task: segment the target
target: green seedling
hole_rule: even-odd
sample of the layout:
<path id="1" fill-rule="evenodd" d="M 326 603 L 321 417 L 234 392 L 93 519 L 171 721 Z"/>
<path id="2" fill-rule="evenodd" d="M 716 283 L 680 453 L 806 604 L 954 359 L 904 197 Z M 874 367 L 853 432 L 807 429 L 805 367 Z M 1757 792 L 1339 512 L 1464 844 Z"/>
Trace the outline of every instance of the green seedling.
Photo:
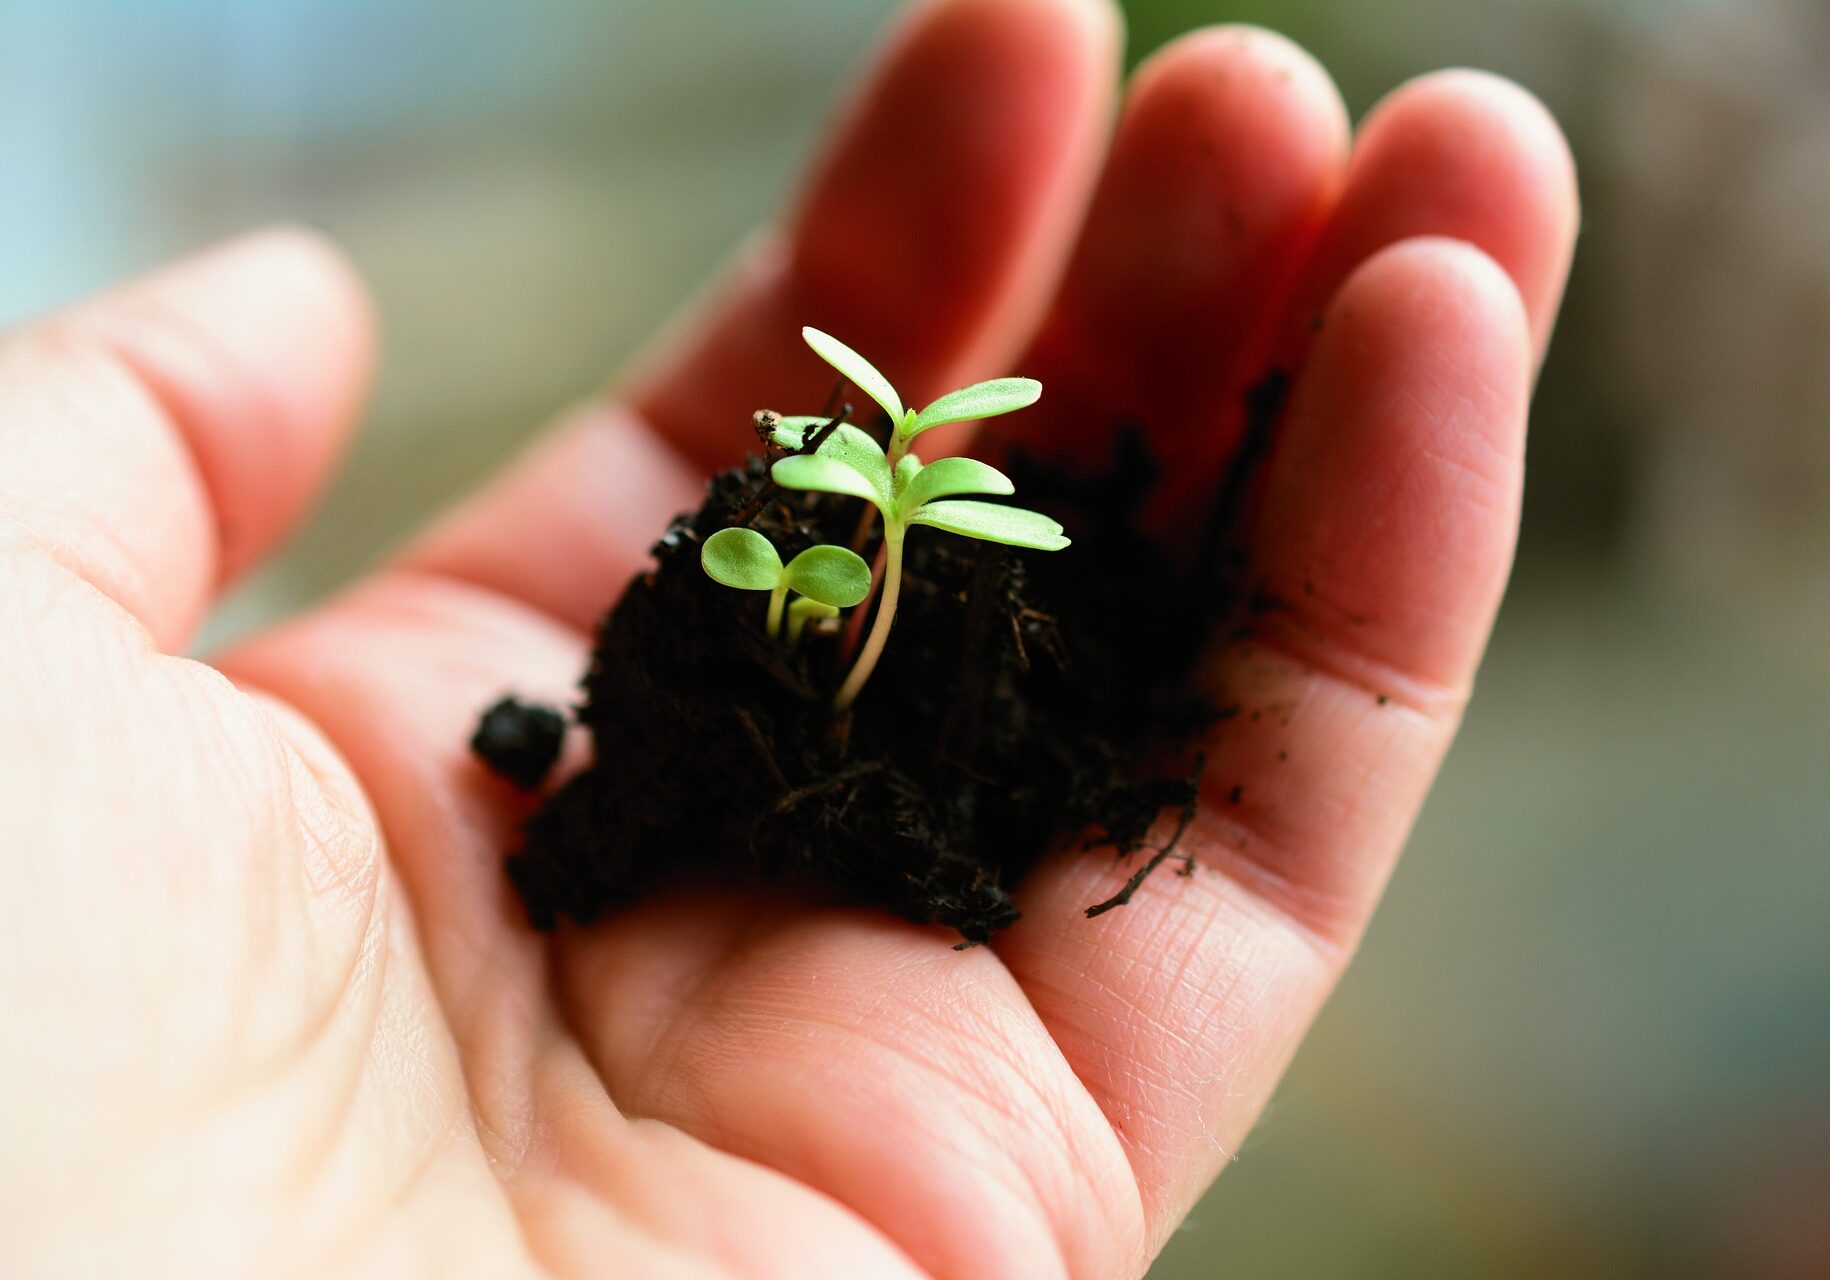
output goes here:
<path id="1" fill-rule="evenodd" d="M 891 418 L 892 432 L 888 451 L 857 426 L 839 425 L 812 454 L 794 453 L 773 463 L 772 478 L 781 487 L 851 495 L 869 501 L 883 520 L 884 570 L 882 593 L 873 626 L 834 701 L 837 712 L 848 709 L 881 658 L 899 598 L 904 541 L 910 527 L 926 525 L 966 537 L 1051 552 L 1070 545 L 1059 523 L 1037 512 L 957 497 L 962 494 L 1009 495 L 1015 491 L 1012 482 L 995 468 L 973 459 L 953 456 L 925 464 L 908 449 L 913 439 L 933 426 L 994 416 L 1033 404 L 1040 395 L 1040 384 L 1031 379 L 1009 378 L 980 383 L 943 396 L 919 412 L 905 407 L 887 379 L 852 349 L 810 327 L 802 332 L 809 345 L 856 387 L 877 402 Z M 772 436 L 777 445 L 801 450 L 807 432 L 826 420 L 807 417 L 784 417 Z"/>
<path id="2" fill-rule="evenodd" d="M 841 610 L 831 605 L 806 597 L 798 597 L 788 604 L 785 643 L 790 649 L 796 645 L 804 628 L 809 621 L 837 616 Z"/>
<path id="3" fill-rule="evenodd" d="M 773 545 L 763 535 L 745 526 L 722 529 L 709 537 L 702 548 L 702 567 L 714 581 L 738 589 L 771 592 L 766 626 L 770 637 L 780 636 L 786 599 L 791 591 L 804 599 L 795 604 L 810 602 L 835 614 L 839 609 L 858 605 L 870 593 L 871 570 L 859 556 L 842 546 L 818 545 L 803 551 L 784 566 Z M 791 608 L 789 644 L 798 638 L 799 628 L 793 621 Z M 808 611 L 803 611 L 800 622 L 803 626 Z"/>

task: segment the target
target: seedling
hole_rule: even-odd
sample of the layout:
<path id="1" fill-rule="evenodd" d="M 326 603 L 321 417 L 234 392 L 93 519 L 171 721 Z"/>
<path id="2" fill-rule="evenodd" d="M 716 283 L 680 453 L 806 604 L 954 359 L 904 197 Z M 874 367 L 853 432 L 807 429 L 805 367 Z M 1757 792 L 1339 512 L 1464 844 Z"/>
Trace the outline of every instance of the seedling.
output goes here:
<path id="1" fill-rule="evenodd" d="M 702 549 L 701 562 L 706 574 L 721 584 L 743 590 L 765 590 L 771 593 L 766 625 L 770 637 L 780 636 L 785 603 L 791 591 L 806 599 L 794 602 L 809 605 L 796 620 L 791 606 L 788 643 L 792 645 L 813 606 L 835 613 L 841 608 L 856 606 L 868 596 L 871 583 L 870 569 L 860 557 L 846 548 L 822 544 L 806 549 L 784 566 L 773 545 L 763 535 L 748 527 L 730 527 L 710 535 Z"/>
<path id="2" fill-rule="evenodd" d="M 798 597 L 788 604 L 785 643 L 790 649 L 795 646 L 807 623 L 812 620 L 836 617 L 840 611 L 836 607 L 808 597 Z"/>
<path id="3" fill-rule="evenodd" d="M 957 499 L 958 494 L 1010 495 L 1014 484 L 995 468 L 973 459 L 953 456 L 925 464 L 909 450 L 911 442 L 924 431 L 943 424 L 991 417 L 1033 404 L 1040 396 L 1041 385 L 1033 379 L 1008 378 L 979 383 L 945 395 L 920 411 L 905 408 L 889 380 L 854 351 L 818 330 L 807 328 L 802 333 L 811 348 L 888 413 L 892 426 L 888 451 L 866 432 L 848 424 L 838 425 L 813 453 L 795 453 L 774 463 L 771 478 L 781 487 L 851 495 L 871 503 L 883 520 L 884 570 L 881 600 L 870 632 L 835 699 L 835 711 L 847 710 L 881 658 L 899 598 L 904 540 L 909 528 L 923 524 L 975 539 L 1047 551 L 1069 546 L 1060 524 L 1037 512 L 986 502 Z M 772 436 L 777 444 L 797 451 L 804 446 L 806 432 L 825 420 L 806 417 L 783 418 Z"/>

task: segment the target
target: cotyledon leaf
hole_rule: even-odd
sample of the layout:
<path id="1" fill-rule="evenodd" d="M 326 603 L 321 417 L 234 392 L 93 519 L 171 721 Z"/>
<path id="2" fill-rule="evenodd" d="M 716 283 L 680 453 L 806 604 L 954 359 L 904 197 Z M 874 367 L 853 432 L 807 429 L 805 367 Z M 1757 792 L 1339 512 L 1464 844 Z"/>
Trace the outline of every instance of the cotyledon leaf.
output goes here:
<path id="1" fill-rule="evenodd" d="M 869 565 L 849 549 L 833 545 L 816 545 L 795 556 L 784 569 L 784 580 L 790 589 L 804 596 L 836 608 L 847 608 L 859 604 L 870 591 L 871 571 Z"/>
<path id="2" fill-rule="evenodd" d="M 733 527 L 720 530 L 710 536 L 702 547 L 701 562 L 707 574 L 722 585 L 745 590 L 774 590 L 781 580 L 783 567 L 776 549 L 763 534 L 746 527 Z"/>

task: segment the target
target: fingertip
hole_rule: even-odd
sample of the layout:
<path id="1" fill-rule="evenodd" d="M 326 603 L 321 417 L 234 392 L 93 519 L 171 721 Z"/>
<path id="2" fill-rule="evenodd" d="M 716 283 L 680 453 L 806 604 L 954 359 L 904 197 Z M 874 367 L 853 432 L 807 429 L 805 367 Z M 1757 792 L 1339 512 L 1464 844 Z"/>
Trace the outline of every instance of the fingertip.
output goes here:
<path id="1" fill-rule="evenodd" d="M 1238 433 L 1237 407 L 1243 366 L 1287 295 L 1340 193 L 1349 138 L 1347 113 L 1329 76 L 1304 50 L 1277 34 L 1251 26 L 1213 26 L 1178 37 L 1153 53 L 1137 71 L 1066 279 L 1030 355 L 1035 370 L 1051 388 L 1054 406 L 997 431 L 1056 451 L 1097 458 L 1109 446 L 1111 422 L 1134 421 L 1150 432 L 1153 448 L 1179 478 L 1161 500 L 1173 506 L 1208 484 Z M 1060 410 L 1075 405 L 1071 422 Z"/>
<path id="2" fill-rule="evenodd" d="M 1116 81 L 1120 38 L 1117 15 L 1107 0 L 930 0 L 905 14 L 851 101 L 791 220 L 792 271 L 806 297 L 820 300 L 816 317 L 854 346 L 912 348 L 903 363 L 910 372 L 937 362 L 938 349 L 955 344 L 960 329 L 984 325 L 985 315 L 1020 291 L 1017 310 L 1034 301 L 1037 283 L 1013 292 L 1009 280 L 1051 275 L 1047 262 L 1065 256 L 1073 218 L 1091 182 Z M 907 333 L 895 309 L 919 304 L 930 317 L 927 342 Z"/>
<path id="3" fill-rule="evenodd" d="M 1103 68 L 1114 66 L 1122 51 L 1125 34 L 1124 15 L 1116 0 L 994 0 L 994 2 L 1032 5 L 1047 10 L 1051 20 L 1076 33 L 1082 47 L 1096 67 Z M 983 3 L 987 0 L 955 0 L 954 2 Z"/>
<path id="4" fill-rule="evenodd" d="M 335 334 L 346 346 L 352 370 L 365 375 L 372 373 L 379 342 L 379 321 L 375 298 L 351 255 L 329 233 L 303 223 L 281 223 L 252 232 L 241 242 L 272 264 L 271 269 L 295 281 L 302 294 L 322 309 L 323 318 L 335 329 Z"/>
<path id="5" fill-rule="evenodd" d="M 1452 354 L 1468 344 L 1476 344 L 1503 362 L 1509 357 L 1521 366 L 1528 365 L 1531 339 L 1530 315 L 1514 279 L 1494 258 L 1472 242 L 1440 236 L 1418 236 L 1390 245 L 1372 255 L 1350 275 L 1331 304 L 1323 323 L 1323 338 L 1362 344 L 1382 340 L 1431 354 Z"/>
<path id="6" fill-rule="evenodd" d="M 135 366 L 185 429 L 196 464 L 215 506 L 220 544 L 219 580 L 242 573 L 300 516 L 343 450 L 370 382 L 375 362 L 375 314 L 368 292 L 348 259 L 321 232 L 284 225 L 255 231 L 211 247 L 82 306 L 72 319 L 93 330 Z"/>
<path id="7" fill-rule="evenodd" d="M 180 295 L 241 303 L 265 302 L 259 319 L 267 323 L 280 322 L 318 335 L 325 347 L 325 360 L 340 373 L 339 382 L 350 382 L 373 371 L 377 333 L 376 307 L 365 281 L 346 252 L 324 232 L 302 224 L 277 224 L 247 232 L 203 249 L 126 286 L 129 292 L 156 292 L 175 301 Z"/>
<path id="8" fill-rule="evenodd" d="M 1144 59 L 1132 76 L 1130 94 L 1132 100 L 1181 87 L 1209 86 L 1215 80 L 1246 74 L 1268 89 L 1278 89 L 1287 100 L 1268 118 L 1290 122 L 1286 129 L 1305 154 L 1312 150 L 1334 157 L 1344 157 L 1350 142 L 1351 124 L 1345 105 L 1331 76 L 1307 50 L 1280 33 L 1251 24 L 1218 24 L 1188 32 L 1171 40 Z"/>
<path id="9" fill-rule="evenodd" d="M 1374 107 L 1361 128 L 1354 161 L 1355 170 L 1386 173 L 1387 180 L 1370 182 L 1367 204 L 1382 202 L 1406 223 L 1397 229 L 1404 236 L 1444 234 L 1477 242 L 1513 279 L 1529 313 L 1534 338 L 1540 350 L 1547 341 L 1563 291 L 1579 221 L 1579 198 L 1574 160 L 1565 137 L 1551 113 L 1536 96 L 1509 79 L 1481 70 L 1455 69 L 1430 73 L 1401 85 Z"/>

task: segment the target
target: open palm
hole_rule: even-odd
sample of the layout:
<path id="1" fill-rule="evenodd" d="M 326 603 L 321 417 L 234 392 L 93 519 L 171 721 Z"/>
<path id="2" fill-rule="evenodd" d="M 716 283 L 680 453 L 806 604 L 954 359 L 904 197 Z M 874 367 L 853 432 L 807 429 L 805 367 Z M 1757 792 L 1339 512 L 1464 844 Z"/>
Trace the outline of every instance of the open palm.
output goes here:
<path id="1" fill-rule="evenodd" d="M 696 317 L 502 477 L 345 595 L 205 665 L 179 655 L 216 592 L 284 532 L 327 473 L 366 381 L 372 336 L 358 285 L 327 247 L 296 232 L 244 240 L 11 336 L 0 357 L 0 1266 L 7 1274 L 823 1276 L 1136 1276 L 1238 1144 L 1355 945 L 1461 711 L 1512 554 L 1528 392 L 1561 288 L 1575 224 L 1571 167 L 1554 125 L 1523 92 L 1473 73 L 1434 75 L 1394 93 L 1353 138 L 1324 72 L 1276 36 L 1232 27 L 1189 35 L 1144 64 L 1109 141 L 1118 24 L 1095 0 L 935 0 L 911 11 L 851 104 L 793 212 L 751 243 Z M 1244 707 L 1208 744 L 1210 802 L 1189 838 L 1200 872 L 1152 881 L 1129 908 L 1086 920 L 1127 871 L 1108 856 L 1064 853 L 1022 886 L 1023 920 L 990 947 L 956 953 L 943 930 L 750 895 L 658 902 L 550 940 L 525 929 L 500 867 L 528 802 L 478 769 L 464 745 L 474 712 L 505 689 L 566 700 L 600 614 L 673 512 L 697 505 L 701 476 L 742 451 L 750 409 L 817 405 L 829 385 L 797 336 L 803 323 L 844 335 L 917 399 L 981 376 L 1021 371 L 1048 388 L 1024 430 L 1097 466 L 1114 421 L 1140 423 L 1165 463 L 1164 524 L 1207 501 L 1242 439 L 1244 391 L 1280 367 L 1295 389 L 1255 482 L 1253 568 L 1287 605 L 1215 649 L 1210 671 Z"/>

